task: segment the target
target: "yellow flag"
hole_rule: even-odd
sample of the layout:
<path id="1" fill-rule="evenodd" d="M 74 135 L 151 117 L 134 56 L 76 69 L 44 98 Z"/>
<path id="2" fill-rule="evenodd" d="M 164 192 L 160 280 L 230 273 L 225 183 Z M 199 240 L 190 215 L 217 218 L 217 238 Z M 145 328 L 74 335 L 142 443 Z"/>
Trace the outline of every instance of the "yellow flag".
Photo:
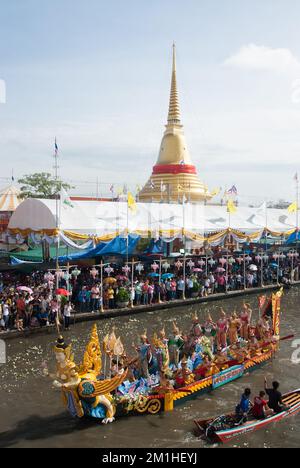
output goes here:
<path id="1" fill-rule="evenodd" d="M 137 207 L 135 199 L 131 193 L 129 191 L 128 194 L 128 208 L 134 213 L 136 213 L 137 209 Z"/>
<path id="2" fill-rule="evenodd" d="M 220 194 L 221 190 L 220 188 L 215 188 L 217 189 L 212 190 L 211 195 L 212 197 L 216 196 Z"/>
<path id="3" fill-rule="evenodd" d="M 231 214 L 233 214 L 237 212 L 237 208 L 234 203 L 233 200 L 229 200 L 227 204 L 227 211 Z"/>
<path id="4" fill-rule="evenodd" d="M 298 208 L 298 205 L 296 201 L 294 202 L 288 207 L 288 211 L 289 213 L 293 213 L 297 212 Z"/>

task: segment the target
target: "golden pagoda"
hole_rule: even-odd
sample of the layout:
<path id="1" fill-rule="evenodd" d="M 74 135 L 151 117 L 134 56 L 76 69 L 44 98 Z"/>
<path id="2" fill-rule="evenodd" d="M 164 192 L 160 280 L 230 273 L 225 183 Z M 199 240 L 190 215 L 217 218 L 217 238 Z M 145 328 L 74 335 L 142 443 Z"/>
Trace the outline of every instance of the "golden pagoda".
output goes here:
<path id="1" fill-rule="evenodd" d="M 192 163 L 191 158 L 186 143 L 183 128 L 181 121 L 177 82 L 176 59 L 176 49 L 174 43 L 173 48 L 173 62 L 170 99 L 168 121 L 161 145 L 158 160 L 153 169 L 152 176 L 139 194 L 139 201 L 144 202 L 175 202 L 180 203 L 184 200 L 192 202 L 203 202 L 212 198 L 206 186 L 199 180 L 196 168 Z"/>

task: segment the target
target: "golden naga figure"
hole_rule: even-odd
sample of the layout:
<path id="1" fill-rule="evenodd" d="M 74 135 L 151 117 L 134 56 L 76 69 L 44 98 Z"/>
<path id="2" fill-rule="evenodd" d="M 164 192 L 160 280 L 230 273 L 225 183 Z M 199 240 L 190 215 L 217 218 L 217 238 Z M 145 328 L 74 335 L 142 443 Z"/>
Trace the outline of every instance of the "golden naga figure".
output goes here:
<path id="1" fill-rule="evenodd" d="M 112 378 L 107 379 L 102 373 L 102 356 L 96 324 L 92 330 L 91 338 L 86 348 L 82 364 L 78 366 L 75 364 L 70 345 L 65 344 L 63 337 L 59 337 L 54 349 L 57 363 L 57 380 L 53 383 L 62 389 L 63 399 L 65 405 L 73 417 L 81 417 L 86 416 L 99 419 L 105 424 L 113 422 L 116 410 L 113 393 L 123 382 L 126 379 L 127 371 Z"/>

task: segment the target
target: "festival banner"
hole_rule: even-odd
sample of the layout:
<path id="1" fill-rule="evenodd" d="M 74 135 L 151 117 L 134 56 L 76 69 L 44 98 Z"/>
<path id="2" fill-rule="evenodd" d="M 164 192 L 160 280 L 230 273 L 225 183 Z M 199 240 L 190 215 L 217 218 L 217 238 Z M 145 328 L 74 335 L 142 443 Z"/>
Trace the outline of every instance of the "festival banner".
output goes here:
<path id="1" fill-rule="evenodd" d="M 240 378 L 244 375 L 244 366 L 242 365 L 240 366 L 235 366 L 228 369 L 213 376 L 213 386 L 212 384 L 213 389 L 216 389 L 221 387 L 231 382 Z"/>

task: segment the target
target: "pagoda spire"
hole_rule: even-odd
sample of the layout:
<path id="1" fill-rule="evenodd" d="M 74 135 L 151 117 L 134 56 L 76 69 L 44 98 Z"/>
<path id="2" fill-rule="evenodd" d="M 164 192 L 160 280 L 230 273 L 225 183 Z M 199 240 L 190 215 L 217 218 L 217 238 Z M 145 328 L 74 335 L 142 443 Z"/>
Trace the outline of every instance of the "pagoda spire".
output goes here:
<path id="1" fill-rule="evenodd" d="M 163 201 L 179 203 L 186 199 L 192 202 L 201 203 L 212 198 L 206 186 L 198 177 L 196 168 L 193 164 L 187 146 L 181 119 L 177 81 L 176 58 L 176 47 L 173 43 L 173 58 L 171 86 L 168 120 L 163 136 L 157 161 L 154 167 L 150 178 L 138 195 L 141 202 L 161 202 Z"/>
<path id="2" fill-rule="evenodd" d="M 172 74 L 171 87 L 170 100 L 168 118 L 168 125 L 179 125 L 181 124 L 180 115 L 180 110 L 178 92 L 177 80 L 176 59 L 176 46 L 174 42 L 173 47 L 173 61 Z"/>

